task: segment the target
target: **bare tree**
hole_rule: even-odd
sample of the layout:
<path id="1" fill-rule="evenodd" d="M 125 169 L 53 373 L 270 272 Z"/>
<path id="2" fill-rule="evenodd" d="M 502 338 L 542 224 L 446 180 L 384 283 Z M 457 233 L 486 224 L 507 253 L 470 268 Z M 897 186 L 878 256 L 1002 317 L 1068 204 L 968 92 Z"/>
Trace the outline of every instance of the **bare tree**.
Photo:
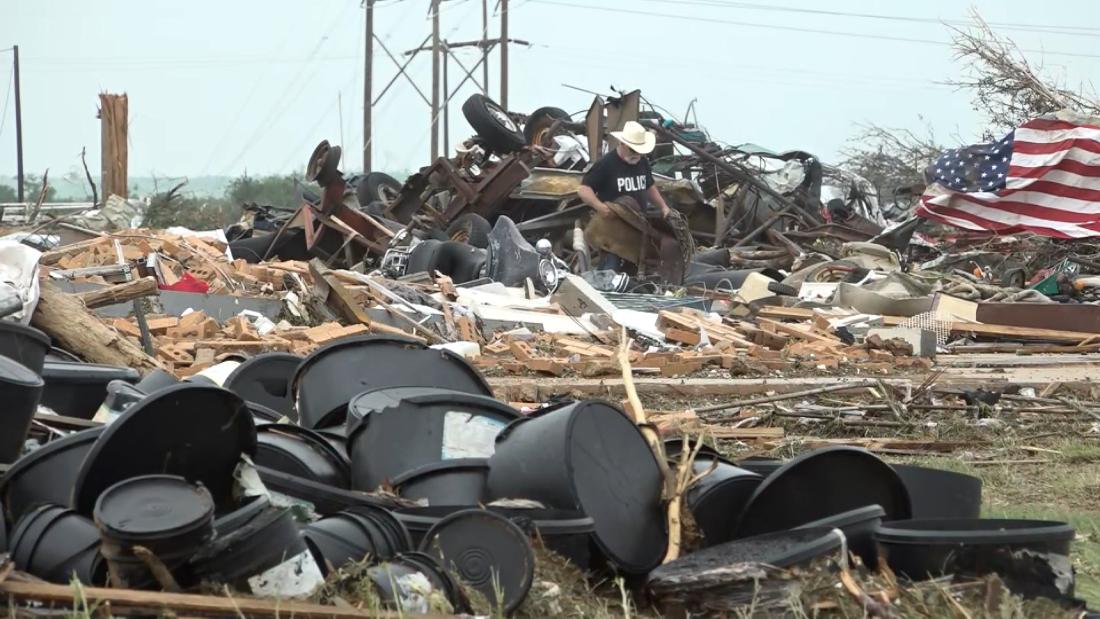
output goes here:
<path id="1" fill-rule="evenodd" d="M 974 9 L 970 12 L 975 25 L 968 29 L 952 28 L 955 33 L 954 44 L 956 58 L 968 64 L 963 77 L 945 83 L 973 92 L 972 107 L 987 117 L 989 125 L 983 136 L 985 140 L 1000 139 L 1004 134 L 1031 118 L 1065 109 L 1088 114 L 1100 115 L 1100 103 L 1094 94 L 1085 92 L 1083 88 L 1073 89 L 1038 65 L 1032 65 L 1014 42 L 994 32 Z"/>
<path id="2" fill-rule="evenodd" d="M 931 127 L 926 127 L 924 134 L 907 129 L 888 128 L 873 124 L 862 124 L 858 135 L 848 141 L 847 145 L 841 152 L 844 158 L 840 166 L 865 178 L 875 187 L 881 202 L 889 204 L 898 190 L 920 191 L 925 186 L 924 169 L 936 159 L 946 148 L 939 143 Z"/>

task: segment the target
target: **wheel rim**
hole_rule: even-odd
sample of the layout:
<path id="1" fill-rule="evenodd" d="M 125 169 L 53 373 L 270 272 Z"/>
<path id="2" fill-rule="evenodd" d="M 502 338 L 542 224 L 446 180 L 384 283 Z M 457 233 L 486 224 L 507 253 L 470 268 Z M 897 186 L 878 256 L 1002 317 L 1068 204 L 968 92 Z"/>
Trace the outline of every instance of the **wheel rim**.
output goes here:
<path id="1" fill-rule="evenodd" d="M 509 130 L 514 132 L 518 132 L 518 126 L 507 114 L 502 108 L 490 105 L 487 108 L 488 112 L 502 125 Z"/>
<path id="2" fill-rule="evenodd" d="M 451 240 L 465 243 L 469 243 L 470 235 L 469 228 L 466 226 L 462 226 L 462 227 L 452 232 L 450 236 Z"/>

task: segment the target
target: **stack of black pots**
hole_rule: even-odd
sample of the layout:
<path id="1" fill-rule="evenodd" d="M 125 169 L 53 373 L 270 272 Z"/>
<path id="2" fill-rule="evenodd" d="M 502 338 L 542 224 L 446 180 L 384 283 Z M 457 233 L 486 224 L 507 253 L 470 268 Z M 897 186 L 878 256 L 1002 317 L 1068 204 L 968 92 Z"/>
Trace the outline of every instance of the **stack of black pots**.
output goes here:
<path id="1" fill-rule="evenodd" d="M 866 450 L 850 447 L 832 447 L 811 451 L 789 461 L 750 459 L 734 463 L 706 446 L 697 451 L 693 470 L 702 476 L 688 491 L 686 501 L 703 536 L 705 549 L 657 568 L 648 576 L 647 587 L 658 607 L 670 612 L 698 612 L 706 608 L 715 583 L 704 578 L 694 581 L 702 571 L 748 562 L 787 567 L 849 552 L 873 569 L 883 562 L 899 575 L 914 581 L 951 575 L 971 577 L 997 573 L 1013 591 L 1028 597 L 1043 596 L 1074 605 L 1072 567 L 1068 554 L 1074 531 L 1067 523 L 1023 520 L 980 519 L 981 481 L 973 476 L 913 465 L 889 465 Z M 674 465 L 681 453 L 696 446 L 669 439 L 665 447 Z"/>
<path id="2" fill-rule="evenodd" d="M 150 589 L 195 587 L 205 581 L 234 585 L 252 593 L 308 594 L 324 579 L 290 512 L 273 506 L 263 496 L 242 497 L 236 473 L 257 454 L 256 428 L 248 407 L 238 395 L 217 386 L 203 383 L 148 380 L 138 398 L 108 424 L 76 432 L 54 440 L 16 460 L 0 482 L 0 494 L 6 519 L 12 524 L 12 556 L 17 567 L 51 582 L 68 583 L 74 578 L 87 585 Z M 295 579 L 282 576 L 293 571 Z"/>

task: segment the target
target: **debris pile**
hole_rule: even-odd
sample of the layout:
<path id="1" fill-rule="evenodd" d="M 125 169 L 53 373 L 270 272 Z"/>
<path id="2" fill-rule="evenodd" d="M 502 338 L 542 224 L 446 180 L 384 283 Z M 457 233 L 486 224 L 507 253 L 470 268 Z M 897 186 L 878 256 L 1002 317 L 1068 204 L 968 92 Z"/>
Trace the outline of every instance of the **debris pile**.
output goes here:
<path id="1" fill-rule="evenodd" d="M 593 584 L 624 576 L 616 596 L 669 616 L 737 614 L 749 606 L 781 615 L 804 603 L 826 612 L 838 591 L 871 615 L 894 616 L 904 588 L 928 581 L 991 584 L 1070 613 L 1085 606 L 1074 594 L 1073 526 L 1055 521 L 982 517 L 982 481 L 969 475 L 885 460 L 882 456 L 960 452 L 993 442 L 952 432 L 1066 430 L 1076 436 L 1100 434 L 1100 408 L 1065 395 L 1083 390 L 1100 344 L 1100 309 L 1092 302 L 1100 266 L 1087 243 L 955 237 L 936 245 L 912 221 L 890 222 L 865 182 L 804 154 L 719 146 L 697 128 L 640 113 L 638 93 L 594 103 L 585 124 L 552 107 L 515 117 L 479 95 L 463 109 L 478 135 L 401 183 L 377 173 L 344 179 L 338 146 L 321 143 L 308 160 L 307 177 L 315 184 L 292 213 L 252 207 L 245 220 L 223 231 L 128 229 L 34 251 L 39 277 L 0 297 L 0 380 L 10 403 L 0 485 L 10 562 L 0 578 L 0 591 L 18 602 L 59 603 L 75 577 L 86 600 L 120 610 L 247 615 L 370 616 L 379 612 L 547 616 L 556 606 L 542 573 L 560 563 Z M 673 213 L 655 219 L 628 199 L 594 210 L 578 196 L 586 169 L 608 135 L 639 119 L 656 134 L 655 187 Z"/>

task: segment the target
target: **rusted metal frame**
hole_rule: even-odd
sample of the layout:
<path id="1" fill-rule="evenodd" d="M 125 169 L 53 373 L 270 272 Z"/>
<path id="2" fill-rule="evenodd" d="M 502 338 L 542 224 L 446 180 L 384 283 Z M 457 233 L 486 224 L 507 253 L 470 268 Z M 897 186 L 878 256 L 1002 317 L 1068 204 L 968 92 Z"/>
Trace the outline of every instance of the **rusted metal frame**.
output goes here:
<path id="1" fill-rule="evenodd" d="M 404 63 L 400 63 L 388 49 L 379 37 L 375 36 L 375 39 L 386 54 L 394 63 L 398 68 L 398 73 L 390 80 L 371 104 L 372 106 L 377 104 L 399 77 L 403 74 L 412 86 L 421 97 L 427 105 L 431 106 L 431 102 L 428 98 L 419 88 L 405 70 L 408 65 L 415 57 L 420 50 L 419 48 L 414 51 Z M 420 45 L 422 48 L 433 36 L 429 34 Z"/>
<path id="2" fill-rule="evenodd" d="M 589 153 L 593 161 L 599 156 L 603 143 L 603 123 L 604 105 L 602 99 L 596 95 L 587 113 L 585 119 L 585 130 L 588 141 Z"/>
<path id="3" fill-rule="evenodd" d="M 789 211 L 794 207 L 794 203 L 788 203 L 779 210 L 774 212 L 767 220 L 755 229 L 750 232 L 737 241 L 732 247 L 734 248 L 742 246 L 762 233 L 773 225 Z"/>
<path id="4" fill-rule="evenodd" d="M 518 156 L 505 157 L 483 180 L 478 183 L 474 189 L 475 194 L 472 200 L 452 200 L 444 212 L 444 219 L 449 222 L 467 209 L 486 218 L 492 214 L 492 210 L 509 197 L 517 185 L 530 175 L 530 170 Z"/>
<path id="5" fill-rule="evenodd" d="M 745 170 L 731 164 L 709 153 L 684 139 L 668 129 L 650 121 L 646 121 L 641 124 L 654 131 L 659 135 L 668 139 L 682 146 L 706 161 L 711 163 L 732 176 L 739 183 L 749 184 L 780 202 L 780 204 L 788 205 L 792 208 L 798 206 L 795 202 L 754 177 Z"/>

